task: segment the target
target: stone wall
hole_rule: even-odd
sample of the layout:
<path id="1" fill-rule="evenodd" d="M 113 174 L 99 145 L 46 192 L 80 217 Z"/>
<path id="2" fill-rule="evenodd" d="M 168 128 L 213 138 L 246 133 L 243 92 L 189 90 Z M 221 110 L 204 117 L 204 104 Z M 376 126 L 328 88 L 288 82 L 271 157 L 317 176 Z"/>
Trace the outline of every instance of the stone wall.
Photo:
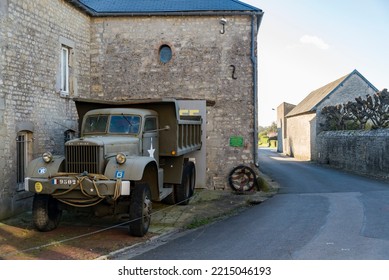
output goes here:
<path id="1" fill-rule="evenodd" d="M 77 117 L 73 103 L 70 99 L 61 97 L 59 91 L 59 83 L 61 44 L 64 42 L 72 45 L 73 51 L 73 63 L 71 71 L 72 83 L 72 95 L 89 93 L 89 73 L 90 19 L 62 0 L 41 0 L 37 1 L 19 0 L 1 1 L 0 11 L 0 138 L 0 218 L 23 211 L 26 207 L 30 208 L 28 197 L 17 184 L 16 173 L 17 168 L 16 149 L 18 131 L 28 131 L 31 135 L 31 150 L 29 155 L 31 158 L 39 156 L 46 150 L 59 154 L 63 153 L 64 133 L 68 128 L 77 130 Z"/>
<path id="2" fill-rule="evenodd" d="M 378 130 L 364 131 L 331 131 L 321 132 L 317 138 L 318 155 L 317 162 L 324 164 L 328 164 L 334 167 L 354 172 L 360 174 L 364 174 L 389 179 L 389 129 L 376 129 Z"/>
<path id="3" fill-rule="evenodd" d="M 352 75 L 337 88 L 335 93 L 330 95 L 329 97 L 324 99 L 317 107 L 317 115 L 318 133 L 320 133 L 322 125 L 325 123 L 325 116 L 321 115 L 321 110 L 326 106 L 330 105 L 334 105 L 346 103 L 349 101 L 355 101 L 355 98 L 360 97 L 364 98 L 368 95 L 374 95 L 376 92 L 362 77 L 355 73 Z"/>
<path id="4" fill-rule="evenodd" d="M 251 59 L 251 16 L 236 16 L 226 17 L 225 33 L 221 34 L 220 17 L 214 16 L 167 16 L 155 17 L 101 18 L 94 19 L 92 27 L 91 70 L 91 94 L 92 98 L 111 99 L 134 99 L 171 97 L 189 99 L 204 99 L 215 105 L 207 107 L 207 188 L 225 188 L 227 183 L 227 174 L 237 164 L 253 164 L 253 123 L 254 119 L 253 86 L 253 65 Z M 167 63 L 162 63 L 159 58 L 159 50 L 162 45 L 168 45 L 172 51 L 172 59 Z M 236 135 L 244 137 L 244 148 L 229 147 L 229 138 Z"/>

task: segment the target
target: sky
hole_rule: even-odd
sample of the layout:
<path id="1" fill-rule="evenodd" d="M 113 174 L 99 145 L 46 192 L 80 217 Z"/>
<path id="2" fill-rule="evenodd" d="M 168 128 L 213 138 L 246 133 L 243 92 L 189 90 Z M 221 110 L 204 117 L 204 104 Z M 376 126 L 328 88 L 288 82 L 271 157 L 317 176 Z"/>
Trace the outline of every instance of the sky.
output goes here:
<path id="1" fill-rule="evenodd" d="M 258 35 L 258 86 L 259 126 L 267 126 L 276 120 L 276 109 L 281 103 L 285 102 L 297 105 L 301 101 L 311 92 L 349 73 L 356 69 L 379 90 L 389 87 L 389 1 L 383 0 L 248 0 L 241 1 L 263 10 L 264 14 Z"/>

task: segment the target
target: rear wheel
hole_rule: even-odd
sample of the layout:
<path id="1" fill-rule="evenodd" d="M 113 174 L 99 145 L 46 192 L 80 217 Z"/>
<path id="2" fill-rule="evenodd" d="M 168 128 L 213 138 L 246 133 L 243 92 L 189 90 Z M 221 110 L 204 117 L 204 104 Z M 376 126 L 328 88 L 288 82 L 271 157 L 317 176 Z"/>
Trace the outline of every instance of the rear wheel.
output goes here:
<path id="1" fill-rule="evenodd" d="M 195 164 L 192 162 L 188 162 L 189 167 L 191 171 L 190 172 L 190 197 L 192 197 L 194 193 L 195 189 L 196 181 L 196 173 Z"/>
<path id="2" fill-rule="evenodd" d="M 36 229 L 43 232 L 50 231 L 58 227 L 62 214 L 62 210 L 60 210 L 58 205 L 58 201 L 49 195 L 43 194 L 35 194 L 33 201 L 32 216 L 33 214 L 33 222 Z"/>
<path id="3" fill-rule="evenodd" d="M 151 219 L 152 202 L 151 201 L 151 193 L 148 184 L 143 183 L 141 184 L 136 184 L 132 191 L 130 198 L 130 204 L 129 215 L 130 219 L 129 228 L 129 234 L 135 236 L 141 237 L 145 235 L 148 231 L 150 225 Z"/>
<path id="4" fill-rule="evenodd" d="M 194 192 L 195 184 L 195 167 L 193 162 L 189 162 L 185 164 L 183 171 L 181 184 L 175 186 L 176 198 L 177 203 L 181 205 L 187 205 Z"/>

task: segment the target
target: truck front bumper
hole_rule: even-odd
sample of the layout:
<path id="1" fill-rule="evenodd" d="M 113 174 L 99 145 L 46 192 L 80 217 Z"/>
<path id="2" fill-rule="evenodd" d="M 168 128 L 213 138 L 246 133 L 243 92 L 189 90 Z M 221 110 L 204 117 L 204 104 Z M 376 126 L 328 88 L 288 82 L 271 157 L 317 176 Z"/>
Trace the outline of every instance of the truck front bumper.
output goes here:
<path id="1" fill-rule="evenodd" d="M 89 197 L 98 197 L 102 198 L 108 196 L 126 195 L 130 195 L 130 181 L 112 180 L 101 180 L 88 176 L 84 176 L 80 177 L 76 176 L 59 176 L 48 179 L 46 178 L 25 178 L 25 190 L 28 191 L 41 194 L 48 194 L 58 196 L 65 196 L 71 192 L 80 192 Z"/>

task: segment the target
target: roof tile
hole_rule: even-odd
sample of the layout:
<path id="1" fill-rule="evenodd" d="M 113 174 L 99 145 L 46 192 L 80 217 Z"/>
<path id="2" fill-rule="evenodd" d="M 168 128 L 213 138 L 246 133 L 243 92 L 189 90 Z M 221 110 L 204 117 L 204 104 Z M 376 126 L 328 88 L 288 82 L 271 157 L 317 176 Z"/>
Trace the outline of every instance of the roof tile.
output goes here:
<path id="1" fill-rule="evenodd" d="M 80 3 L 95 12 L 100 13 L 146 13 L 177 12 L 224 11 L 248 11 L 261 12 L 261 10 L 238 0 L 79 0 Z"/>

